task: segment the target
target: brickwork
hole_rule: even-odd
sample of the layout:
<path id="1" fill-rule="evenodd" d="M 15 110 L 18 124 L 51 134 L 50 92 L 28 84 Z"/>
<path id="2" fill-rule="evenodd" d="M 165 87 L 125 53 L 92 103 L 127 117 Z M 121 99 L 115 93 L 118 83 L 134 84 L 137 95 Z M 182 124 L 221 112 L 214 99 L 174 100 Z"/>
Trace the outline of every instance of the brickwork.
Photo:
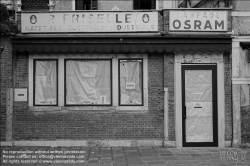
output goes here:
<path id="1" fill-rule="evenodd" d="M 54 10 L 72 10 L 72 0 L 53 0 L 53 1 L 55 5 Z"/>
<path id="2" fill-rule="evenodd" d="M 27 102 L 14 102 L 13 125 L 13 140 L 49 140 L 68 139 L 72 140 L 91 139 L 163 139 L 163 97 L 163 56 L 159 55 L 150 55 L 148 60 L 149 80 L 149 111 L 145 113 L 118 111 L 61 111 L 52 111 L 36 112 L 29 110 Z M 27 87 L 28 78 L 27 74 L 28 68 L 28 55 L 20 55 L 15 57 L 15 87 Z"/>
<path id="3" fill-rule="evenodd" d="M 225 53 L 223 57 L 224 63 L 224 79 L 225 97 L 225 140 L 227 141 L 231 141 L 232 139 L 232 84 L 231 80 L 232 76 L 232 64 L 230 56 L 228 53 Z"/>
<path id="4" fill-rule="evenodd" d="M 169 129 L 168 127 L 169 135 L 169 141 L 175 141 L 175 118 L 174 101 L 174 54 L 172 53 L 168 53 L 164 55 L 164 87 L 168 88 L 169 96 L 169 115 L 169 125 L 168 123 Z"/>
<path id="5" fill-rule="evenodd" d="M 7 88 L 11 88 L 13 84 L 12 81 L 13 80 L 12 73 L 12 50 L 10 38 L 9 36 L 1 36 L 0 39 L 0 47 L 2 47 L 4 49 L 2 53 L 0 55 L 0 90 L 1 88 L 0 97 L 0 121 L 1 130 L 0 137 L 0 141 L 5 141 L 6 127 L 6 96 Z"/>
<path id="6" fill-rule="evenodd" d="M 163 18 L 164 16 L 163 21 L 163 30 L 164 32 L 168 32 L 169 30 L 169 11 L 167 10 L 163 10 Z"/>
<path id="7" fill-rule="evenodd" d="M 160 139 L 162 136 L 162 129 L 160 125 L 162 123 L 155 120 L 154 115 L 148 114 L 139 114 L 125 113 L 97 112 L 75 111 L 71 111 L 67 113 L 57 112 L 45 112 L 37 115 L 32 112 L 27 110 L 27 108 L 24 103 L 15 104 L 14 111 L 15 109 L 14 124 L 14 140 L 46 140 L 69 139 L 73 140 L 90 139 L 152 139 L 150 138 Z"/>
<path id="8" fill-rule="evenodd" d="M 158 12 L 158 32 L 164 31 L 163 30 L 164 19 L 163 16 L 161 12 Z"/>
<path id="9" fill-rule="evenodd" d="M 242 144 L 250 143 L 250 106 L 244 106 L 246 107 L 241 107 L 241 138 Z"/>
<path id="10" fill-rule="evenodd" d="M 153 111 L 156 111 L 161 114 L 163 113 L 164 101 L 164 89 L 163 84 L 164 80 L 163 73 L 163 56 L 160 54 L 149 55 L 149 64 L 148 73 L 149 77 L 148 81 L 149 87 L 148 86 L 149 94 L 149 109 Z"/>
<path id="11" fill-rule="evenodd" d="M 16 53 L 16 55 L 14 57 L 14 63 L 13 61 L 14 69 L 14 88 L 28 88 L 28 58 L 28 54 L 26 53 Z"/>

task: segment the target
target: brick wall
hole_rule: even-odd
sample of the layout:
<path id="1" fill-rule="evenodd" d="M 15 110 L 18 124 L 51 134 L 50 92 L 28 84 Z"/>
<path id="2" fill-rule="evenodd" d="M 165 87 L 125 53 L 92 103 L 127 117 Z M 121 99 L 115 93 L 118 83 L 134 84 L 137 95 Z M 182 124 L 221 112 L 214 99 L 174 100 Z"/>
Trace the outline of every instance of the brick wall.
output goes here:
<path id="1" fill-rule="evenodd" d="M 0 90 L 1 88 L 0 97 L 0 124 L 1 128 L 0 139 L 1 141 L 5 141 L 6 129 L 6 96 L 7 88 L 11 88 L 13 84 L 12 81 L 12 50 L 10 38 L 9 36 L 1 36 L 0 39 L 0 47 L 4 48 L 4 51 L 1 53 L 0 58 Z"/>
<path id="2" fill-rule="evenodd" d="M 225 140 L 227 141 L 231 141 L 232 139 L 232 80 L 231 82 L 232 74 L 232 64 L 230 56 L 228 53 L 226 53 L 223 55 L 224 67 L 224 79 L 225 97 Z"/>
<path id="3" fill-rule="evenodd" d="M 28 88 L 28 58 L 28 54 L 26 53 L 16 53 L 14 56 L 14 62 L 13 60 L 14 69 L 13 74 L 14 72 L 14 81 L 13 79 L 14 84 L 14 88 Z"/>
<path id="4" fill-rule="evenodd" d="M 163 10 L 163 23 L 162 27 L 164 32 L 168 32 L 169 30 L 169 11 L 167 10 Z"/>
<path id="5" fill-rule="evenodd" d="M 169 141 L 175 141 L 175 118 L 174 101 L 174 54 L 172 53 L 166 53 L 164 56 L 164 87 L 168 88 L 169 96 L 169 101 L 168 99 L 169 107 L 169 122 L 168 126 L 169 126 L 168 130 L 169 134 Z"/>
<path id="6" fill-rule="evenodd" d="M 162 139 L 163 137 L 163 93 L 163 56 L 159 55 L 149 55 L 148 67 L 149 73 L 149 111 L 145 113 L 131 113 L 120 111 L 110 112 L 112 111 L 54 111 L 34 112 L 29 110 L 27 102 L 14 102 L 13 125 L 13 140 L 46 140 L 69 139 L 73 140 L 88 139 Z M 24 55 L 15 56 L 15 65 L 14 69 L 15 75 L 15 86 L 22 87 L 27 87 L 28 77 L 27 78 L 28 64 L 28 56 Z"/>
<path id="7" fill-rule="evenodd" d="M 156 54 L 152 55 L 149 55 L 149 61 L 148 75 L 149 79 L 148 80 L 149 87 L 148 88 L 149 96 L 148 101 L 149 99 L 149 109 L 150 111 L 154 111 L 155 113 L 160 115 L 163 116 L 164 102 L 164 89 L 163 85 L 164 81 L 163 72 L 164 68 L 163 65 L 163 56 L 160 54 Z"/>
<path id="8" fill-rule="evenodd" d="M 163 16 L 161 12 L 158 12 L 158 32 L 162 32 L 164 29 L 163 28 L 164 20 Z"/>

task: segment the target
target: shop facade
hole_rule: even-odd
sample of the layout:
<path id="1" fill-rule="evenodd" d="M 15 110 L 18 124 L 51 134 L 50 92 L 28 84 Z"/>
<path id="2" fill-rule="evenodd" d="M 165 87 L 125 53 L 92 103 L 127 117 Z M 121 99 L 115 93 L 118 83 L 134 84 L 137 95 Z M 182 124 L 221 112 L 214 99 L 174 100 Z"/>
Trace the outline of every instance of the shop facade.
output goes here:
<path id="1" fill-rule="evenodd" d="M 157 11 L 61 11 L 39 12 L 18 12 L 21 33 L 12 38 L 13 88 L 8 89 L 8 93 L 10 106 L 6 112 L 6 121 L 11 122 L 6 128 L 6 141 L 13 145 L 41 145 L 48 146 L 52 145 L 111 146 L 145 146 L 198 147 L 202 146 L 215 147 L 231 146 L 233 133 L 231 96 L 232 98 L 231 71 L 231 47 L 231 9 L 165 9 Z"/>

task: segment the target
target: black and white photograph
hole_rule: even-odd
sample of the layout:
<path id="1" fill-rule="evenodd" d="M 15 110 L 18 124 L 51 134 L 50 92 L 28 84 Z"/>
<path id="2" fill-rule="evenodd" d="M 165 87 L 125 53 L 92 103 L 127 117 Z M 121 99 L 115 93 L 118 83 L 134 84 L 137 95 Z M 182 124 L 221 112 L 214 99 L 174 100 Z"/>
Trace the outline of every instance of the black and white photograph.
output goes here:
<path id="1" fill-rule="evenodd" d="M 0 162 L 1 166 L 165 166 L 250 166 L 250 0 L 0 0 L 0 7 Z"/>

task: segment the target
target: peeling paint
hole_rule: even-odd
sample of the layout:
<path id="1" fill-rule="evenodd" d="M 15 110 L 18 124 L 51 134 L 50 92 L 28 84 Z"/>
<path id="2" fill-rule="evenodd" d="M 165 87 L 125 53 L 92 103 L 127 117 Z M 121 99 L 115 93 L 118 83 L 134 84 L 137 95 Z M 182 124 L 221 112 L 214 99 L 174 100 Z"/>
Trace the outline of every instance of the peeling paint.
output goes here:
<path id="1" fill-rule="evenodd" d="M 250 96 L 249 89 L 249 85 L 241 85 L 241 98 L 240 96 L 241 100 L 240 102 L 241 102 L 240 106 L 241 104 L 241 108 L 243 106 L 249 106 L 250 104 Z"/>

